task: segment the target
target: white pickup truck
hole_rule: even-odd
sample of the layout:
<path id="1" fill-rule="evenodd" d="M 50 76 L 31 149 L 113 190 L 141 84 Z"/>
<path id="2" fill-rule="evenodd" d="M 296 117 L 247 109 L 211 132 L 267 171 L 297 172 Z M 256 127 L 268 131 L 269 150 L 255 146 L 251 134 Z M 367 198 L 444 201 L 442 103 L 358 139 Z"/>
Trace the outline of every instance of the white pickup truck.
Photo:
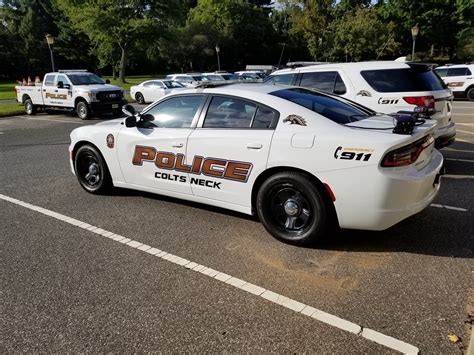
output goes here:
<path id="1" fill-rule="evenodd" d="M 58 72 L 54 72 L 46 74 L 42 83 L 34 86 L 15 86 L 16 91 L 17 101 L 23 104 L 28 115 L 34 115 L 38 109 L 46 110 L 53 109 L 63 109 L 76 112 L 79 117 L 84 120 L 89 119 L 93 114 L 100 113 L 112 113 L 116 115 L 121 114 L 121 107 L 126 103 L 124 90 L 118 86 L 110 85 L 108 80 L 104 81 L 96 75 L 83 70 L 61 70 Z"/>

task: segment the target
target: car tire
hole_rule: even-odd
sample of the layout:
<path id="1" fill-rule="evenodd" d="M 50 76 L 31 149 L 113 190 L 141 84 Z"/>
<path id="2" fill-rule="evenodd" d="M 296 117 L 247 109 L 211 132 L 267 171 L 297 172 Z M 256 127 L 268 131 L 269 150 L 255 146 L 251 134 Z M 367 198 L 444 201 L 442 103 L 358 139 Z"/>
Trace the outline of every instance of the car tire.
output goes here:
<path id="1" fill-rule="evenodd" d="M 474 101 L 474 87 L 472 87 L 468 89 L 466 94 L 466 98 L 470 101 Z"/>
<path id="2" fill-rule="evenodd" d="M 25 111 L 27 115 L 35 115 L 37 111 L 37 110 L 36 106 L 35 106 L 30 98 L 29 98 L 24 101 L 24 103 Z"/>
<path id="3" fill-rule="evenodd" d="M 143 94 L 139 92 L 138 91 L 135 95 L 135 97 L 136 101 L 140 104 L 145 104 L 145 100 Z"/>
<path id="4" fill-rule="evenodd" d="M 258 192 L 256 202 L 256 208 L 259 219 L 269 233 L 278 239 L 289 243 L 303 245 L 312 244 L 322 238 L 325 234 L 329 226 L 331 218 L 330 217 L 331 210 L 328 208 L 326 200 L 312 181 L 306 174 L 297 172 L 282 172 L 271 176 L 263 183 Z"/>
<path id="5" fill-rule="evenodd" d="M 80 119 L 85 120 L 89 119 L 91 114 L 90 109 L 88 105 L 85 101 L 79 101 L 76 105 L 76 113 Z"/>
<path id="6" fill-rule="evenodd" d="M 74 168 L 76 176 L 81 186 L 88 192 L 94 194 L 103 194 L 111 190 L 112 186 L 112 180 L 106 163 L 99 151 L 93 145 L 85 145 L 80 147 L 75 154 L 74 163 Z"/>

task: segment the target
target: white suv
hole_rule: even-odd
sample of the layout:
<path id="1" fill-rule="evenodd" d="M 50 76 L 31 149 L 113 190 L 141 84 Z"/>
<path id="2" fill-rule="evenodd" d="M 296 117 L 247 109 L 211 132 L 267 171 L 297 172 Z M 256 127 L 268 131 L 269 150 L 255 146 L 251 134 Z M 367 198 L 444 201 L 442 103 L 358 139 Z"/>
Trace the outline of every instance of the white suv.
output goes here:
<path id="1" fill-rule="evenodd" d="M 444 81 L 451 90 L 452 90 L 455 97 L 467 98 L 471 101 L 474 101 L 474 64 L 466 64 L 462 65 L 449 65 L 437 67 L 435 71 Z"/>
<path id="2" fill-rule="evenodd" d="M 282 84 L 300 86 L 320 90 L 339 95 L 356 102 L 375 111 L 387 114 L 405 110 L 412 111 L 416 107 L 426 106 L 435 109 L 432 119 L 436 120 L 438 124 L 435 134 L 437 148 L 444 147 L 454 142 L 456 133 L 454 123 L 451 118 L 453 97 L 451 91 L 437 75 L 432 71 L 431 66 L 426 64 L 388 61 L 372 61 L 374 62 L 341 63 L 314 65 L 284 69 L 274 72 L 263 81 L 267 84 Z"/>

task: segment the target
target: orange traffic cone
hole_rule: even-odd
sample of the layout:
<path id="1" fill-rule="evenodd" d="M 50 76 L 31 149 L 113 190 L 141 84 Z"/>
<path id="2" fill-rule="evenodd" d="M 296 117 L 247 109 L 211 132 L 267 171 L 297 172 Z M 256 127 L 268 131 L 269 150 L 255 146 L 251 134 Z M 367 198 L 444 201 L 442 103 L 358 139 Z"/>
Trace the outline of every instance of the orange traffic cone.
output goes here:
<path id="1" fill-rule="evenodd" d="M 28 78 L 27 84 L 28 86 L 32 86 L 32 83 L 31 78 L 29 75 Z"/>
<path id="2" fill-rule="evenodd" d="M 26 86 L 26 82 L 25 78 L 23 78 L 22 85 L 25 86 Z"/>

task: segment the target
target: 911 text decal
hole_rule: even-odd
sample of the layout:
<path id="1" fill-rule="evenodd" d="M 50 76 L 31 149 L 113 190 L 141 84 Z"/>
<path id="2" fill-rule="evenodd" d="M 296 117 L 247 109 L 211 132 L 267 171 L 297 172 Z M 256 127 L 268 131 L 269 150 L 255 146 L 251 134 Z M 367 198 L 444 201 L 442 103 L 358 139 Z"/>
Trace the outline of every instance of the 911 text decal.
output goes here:
<path id="1" fill-rule="evenodd" d="M 373 149 L 359 148 L 344 148 L 340 146 L 335 150 L 334 155 L 334 159 L 349 160 L 364 161 L 368 161 L 372 155 Z"/>
<path id="2" fill-rule="evenodd" d="M 191 164 L 185 164 L 185 155 L 180 153 L 176 154 L 171 152 L 159 151 L 152 147 L 142 146 L 136 146 L 132 162 L 135 165 L 141 166 L 145 162 L 153 162 L 159 169 L 173 170 L 198 175 L 202 174 L 207 176 L 241 182 L 246 182 L 250 174 L 252 168 L 252 164 L 247 162 L 234 161 L 216 158 L 207 158 L 200 156 L 194 156 Z M 185 182 L 185 176 L 162 173 L 155 173 L 156 178 Z M 220 188 L 219 184 L 209 180 L 204 180 L 196 178 L 191 178 L 191 183 L 198 185 L 217 188 Z"/>

